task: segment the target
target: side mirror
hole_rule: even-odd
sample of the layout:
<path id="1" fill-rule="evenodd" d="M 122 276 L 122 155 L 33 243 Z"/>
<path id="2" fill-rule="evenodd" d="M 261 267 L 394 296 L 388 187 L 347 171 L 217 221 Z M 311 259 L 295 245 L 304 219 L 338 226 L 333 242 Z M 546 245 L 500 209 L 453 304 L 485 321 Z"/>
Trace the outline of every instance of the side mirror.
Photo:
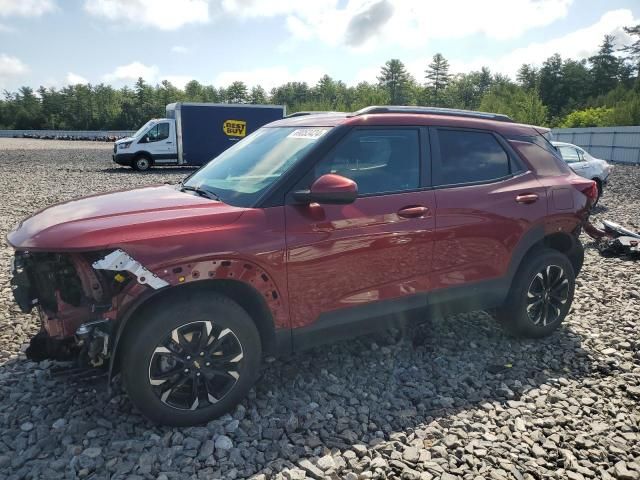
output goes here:
<path id="1" fill-rule="evenodd" d="M 302 204 L 318 203 L 321 204 L 349 204 L 354 202 L 358 195 L 358 191 L 357 184 L 352 180 L 336 174 L 325 174 L 314 181 L 309 190 L 300 190 L 293 193 L 294 200 Z"/>

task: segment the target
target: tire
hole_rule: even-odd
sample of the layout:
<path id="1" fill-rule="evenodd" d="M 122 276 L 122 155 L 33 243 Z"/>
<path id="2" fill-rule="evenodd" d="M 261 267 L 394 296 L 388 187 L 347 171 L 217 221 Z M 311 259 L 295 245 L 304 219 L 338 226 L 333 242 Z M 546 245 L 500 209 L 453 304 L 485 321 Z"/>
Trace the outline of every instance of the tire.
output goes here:
<path id="1" fill-rule="evenodd" d="M 582 269 L 584 262 L 585 254 L 584 247 L 578 237 L 575 242 L 575 246 L 568 255 L 568 257 L 572 264 L 574 270 L 574 274 L 577 279 Z"/>
<path id="2" fill-rule="evenodd" d="M 152 162 L 146 155 L 141 155 L 134 158 L 132 162 L 132 168 L 137 171 L 145 171 L 149 170 L 152 166 Z"/>
<path id="3" fill-rule="evenodd" d="M 540 249 L 529 253 L 516 273 L 509 295 L 505 304 L 497 309 L 496 316 L 508 332 L 517 336 L 536 338 L 548 336 L 559 327 L 569 311 L 573 298 L 575 287 L 575 278 L 574 269 L 571 262 L 567 256 L 553 249 Z"/>
<path id="4" fill-rule="evenodd" d="M 218 417 L 230 410 L 246 396 L 257 378 L 262 357 L 260 337 L 255 325 L 247 312 L 227 297 L 214 293 L 188 292 L 182 300 L 164 303 L 140 316 L 126 334 L 121 360 L 122 380 L 131 400 L 144 416 L 155 423 L 180 427 L 198 425 Z"/>

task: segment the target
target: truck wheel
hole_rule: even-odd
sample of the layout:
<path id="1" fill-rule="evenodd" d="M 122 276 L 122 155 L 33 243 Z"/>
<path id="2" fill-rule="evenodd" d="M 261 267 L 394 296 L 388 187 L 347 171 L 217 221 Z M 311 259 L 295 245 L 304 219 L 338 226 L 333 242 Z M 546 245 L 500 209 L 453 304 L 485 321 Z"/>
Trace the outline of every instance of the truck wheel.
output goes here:
<path id="1" fill-rule="evenodd" d="M 233 301 L 219 294 L 208 293 L 200 296 L 189 296 L 182 301 L 165 303 L 137 318 L 131 330 L 127 331 L 121 359 L 123 383 L 132 401 L 145 417 L 156 423 L 181 427 L 202 424 L 227 412 L 244 398 L 256 380 L 261 360 L 261 342 L 256 326 L 246 311 Z"/>
<path id="2" fill-rule="evenodd" d="M 134 158 L 132 162 L 132 167 L 137 171 L 146 171 L 150 169 L 152 165 L 150 160 L 148 157 L 144 156 L 139 156 Z"/>
<path id="3" fill-rule="evenodd" d="M 567 256 L 553 249 L 542 249 L 534 252 L 526 257 L 514 278 L 512 286 L 505 304 L 497 309 L 496 317 L 510 333 L 520 336 L 537 338 L 547 336 L 557 329 L 566 316 L 570 308 L 573 298 L 575 286 L 575 276 L 573 267 Z"/>

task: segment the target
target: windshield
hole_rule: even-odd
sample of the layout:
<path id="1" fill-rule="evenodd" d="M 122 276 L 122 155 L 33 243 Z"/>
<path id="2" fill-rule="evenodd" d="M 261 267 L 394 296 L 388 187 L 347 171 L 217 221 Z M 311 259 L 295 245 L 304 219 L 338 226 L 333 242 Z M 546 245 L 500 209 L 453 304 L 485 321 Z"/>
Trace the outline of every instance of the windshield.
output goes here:
<path id="1" fill-rule="evenodd" d="M 194 187 L 215 193 L 224 203 L 239 206 L 249 206 L 285 172 L 298 162 L 319 139 L 330 130 L 330 127 L 277 127 L 275 128 L 261 128 L 219 155 L 185 181 L 184 186 Z"/>
<path id="2" fill-rule="evenodd" d="M 136 133 L 132 135 L 133 138 L 137 138 L 143 135 L 149 127 L 155 123 L 155 120 L 150 120 L 142 126 Z"/>

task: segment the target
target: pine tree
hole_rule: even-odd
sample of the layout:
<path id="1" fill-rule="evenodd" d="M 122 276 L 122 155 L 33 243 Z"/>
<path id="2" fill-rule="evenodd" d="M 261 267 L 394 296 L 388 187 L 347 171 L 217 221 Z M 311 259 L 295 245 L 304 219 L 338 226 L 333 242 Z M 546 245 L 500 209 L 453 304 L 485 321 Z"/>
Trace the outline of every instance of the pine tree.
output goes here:
<path id="1" fill-rule="evenodd" d="M 538 87 L 539 79 L 539 73 L 536 68 L 529 64 L 523 64 L 519 69 L 517 73 L 516 78 L 519 84 L 524 88 L 528 90 L 536 89 Z"/>
<path id="2" fill-rule="evenodd" d="M 390 59 L 382 68 L 378 77 L 379 85 L 386 91 L 388 98 L 388 102 L 393 105 L 407 105 L 410 101 L 410 88 L 412 80 L 403 63 L 397 59 Z"/>
<path id="3" fill-rule="evenodd" d="M 604 39 L 597 54 L 588 59 L 592 66 L 591 70 L 593 95 L 601 95 L 606 93 L 615 87 L 619 80 L 618 79 L 620 72 L 620 60 L 614 55 L 615 49 L 613 35 L 605 35 Z"/>
<path id="4" fill-rule="evenodd" d="M 427 81 L 427 85 L 434 106 L 443 106 L 445 102 L 444 101 L 443 94 L 451 78 L 449 71 L 449 63 L 440 53 L 436 53 L 425 71 L 425 78 Z"/>
<path id="5" fill-rule="evenodd" d="M 632 62 L 632 67 L 635 71 L 639 79 L 640 77 L 640 24 L 630 27 L 624 27 L 624 31 L 630 36 L 634 39 L 633 43 L 622 48 L 621 51 L 628 54 L 628 59 Z"/>

